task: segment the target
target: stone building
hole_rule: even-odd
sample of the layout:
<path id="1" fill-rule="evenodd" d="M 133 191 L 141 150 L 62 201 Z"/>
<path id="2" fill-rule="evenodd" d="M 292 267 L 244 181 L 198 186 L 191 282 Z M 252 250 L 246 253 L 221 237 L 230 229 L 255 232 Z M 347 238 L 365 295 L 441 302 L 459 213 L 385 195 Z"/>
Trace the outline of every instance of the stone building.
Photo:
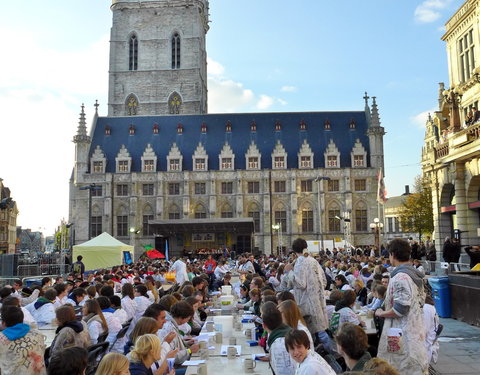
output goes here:
<path id="1" fill-rule="evenodd" d="M 444 84 L 440 83 L 438 98 L 438 110 L 429 116 L 426 126 L 425 138 L 422 154 L 422 174 L 429 179 L 432 191 L 435 233 L 435 241 L 439 251 L 446 237 L 453 237 L 455 229 L 460 232 L 462 244 L 479 244 L 480 209 L 480 116 L 477 109 L 480 98 L 480 65 L 477 56 L 480 45 L 480 1 L 471 0 L 465 2 L 446 24 L 446 31 L 441 40 L 446 41 L 450 86 L 446 89 Z"/>
<path id="2" fill-rule="evenodd" d="M 16 225 L 17 217 L 19 212 L 15 201 L 11 197 L 10 189 L 3 184 L 3 179 L 0 178 L 0 254 L 13 254 L 16 250 Z"/>
<path id="3" fill-rule="evenodd" d="M 364 111 L 322 112 L 206 114 L 206 68 L 205 35 L 208 29 L 208 2 L 198 0 L 158 1 L 113 1 L 112 47 L 110 53 L 109 116 L 99 117 L 96 109 L 88 135 L 83 105 L 75 137 L 75 163 L 70 186 L 70 222 L 74 223 L 74 244 L 106 231 L 123 241 L 135 245 L 137 254 L 143 245 L 150 244 L 162 250 L 167 242 L 171 252 L 228 246 L 236 250 L 271 252 L 290 245 L 295 237 L 333 239 L 351 232 L 351 242 L 361 245 L 374 243 L 369 224 L 377 214 L 376 192 L 378 170 L 383 167 L 383 136 L 375 96 L 371 105 L 366 94 Z M 341 222 L 346 215 L 352 219 L 347 230 Z"/>
<path id="4" fill-rule="evenodd" d="M 385 243 L 395 238 L 402 238 L 406 239 L 413 238 L 414 240 L 418 240 L 418 233 L 405 232 L 402 228 L 400 221 L 400 213 L 404 206 L 405 200 L 410 193 L 409 189 L 409 185 L 405 185 L 405 193 L 399 196 L 394 196 L 388 198 L 384 205 L 384 215 L 385 221 L 384 230 L 384 234 L 382 238 Z"/>

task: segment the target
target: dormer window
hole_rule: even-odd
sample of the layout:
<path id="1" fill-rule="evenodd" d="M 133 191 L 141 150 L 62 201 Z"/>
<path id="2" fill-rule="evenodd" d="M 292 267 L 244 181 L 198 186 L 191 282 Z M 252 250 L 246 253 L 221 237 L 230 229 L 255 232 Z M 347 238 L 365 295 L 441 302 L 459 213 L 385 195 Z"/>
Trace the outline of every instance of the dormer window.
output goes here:
<path id="1" fill-rule="evenodd" d="M 201 132 L 202 134 L 206 134 L 207 132 L 207 127 L 206 123 L 203 122 L 201 126 Z"/>
<path id="2" fill-rule="evenodd" d="M 304 120 L 301 120 L 300 124 L 299 125 L 300 131 L 305 131 L 306 129 L 306 124 Z"/>
<path id="3" fill-rule="evenodd" d="M 281 156 L 278 156 L 274 157 L 274 168 L 277 169 L 281 169 L 285 168 L 285 157 Z"/>
<path id="4" fill-rule="evenodd" d="M 135 127 L 132 123 L 132 125 L 130 125 L 129 130 L 129 135 L 135 135 Z"/>
<path id="5" fill-rule="evenodd" d="M 324 124 L 325 131 L 326 130 L 331 130 L 331 124 L 329 120 L 327 119 Z"/>
<path id="6" fill-rule="evenodd" d="M 332 155 L 328 155 L 330 156 L 327 156 L 327 167 L 337 167 L 338 165 L 337 159 L 338 160 L 337 156 Z"/>
<path id="7" fill-rule="evenodd" d="M 199 170 L 201 171 L 206 170 L 206 162 L 204 158 L 199 158 L 195 159 L 195 170 Z"/>
<path id="8" fill-rule="evenodd" d="M 277 120 L 275 123 L 275 131 L 281 131 L 282 129 L 282 125 L 281 125 L 280 121 Z"/>
<path id="9" fill-rule="evenodd" d="M 183 134 L 183 126 L 180 122 L 177 126 L 177 134 Z"/>
<path id="10" fill-rule="evenodd" d="M 105 128 L 105 135 L 109 136 L 110 134 L 111 136 L 111 129 L 109 125 L 106 125 Z"/>
<path id="11" fill-rule="evenodd" d="M 144 160 L 144 170 L 145 172 L 149 172 L 154 171 L 155 165 L 155 161 L 150 159 L 148 160 Z"/>
<path id="12" fill-rule="evenodd" d="M 121 160 L 119 161 L 118 162 L 118 172 L 128 172 L 128 168 L 129 164 L 128 160 Z"/>
<path id="13" fill-rule="evenodd" d="M 364 155 L 354 155 L 353 160 L 354 158 L 354 167 L 364 167 Z"/>
<path id="14" fill-rule="evenodd" d="M 172 171 L 180 171 L 180 159 L 170 159 L 169 166 L 169 170 Z"/>
<path id="15" fill-rule="evenodd" d="M 232 131 L 232 126 L 230 121 L 227 121 L 226 126 L 226 131 L 227 133 L 231 133 Z"/>
<path id="16" fill-rule="evenodd" d="M 349 128 L 351 129 L 355 129 L 356 127 L 355 121 L 352 119 L 349 124 Z"/>
<path id="17" fill-rule="evenodd" d="M 94 161 L 93 164 L 93 173 L 103 173 L 104 168 L 103 165 L 103 161 Z"/>
<path id="18" fill-rule="evenodd" d="M 258 157 L 249 157 L 248 160 L 248 169 L 259 169 L 259 161 Z"/>
<path id="19" fill-rule="evenodd" d="M 159 127 L 157 123 L 154 123 L 153 128 L 153 134 L 158 134 L 159 132 Z"/>
<path id="20" fill-rule="evenodd" d="M 312 167 L 311 156 L 301 156 L 300 159 L 300 168 L 310 168 Z"/>
<path id="21" fill-rule="evenodd" d="M 221 169 L 223 170 L 227 169 L 228 170 L 232 169 L 233 165 L 232 160 L 232 158 L 222 158 L 221 165 Z"/>
<path id="22" fill-rule="evenodd" d="M 252 132 L 256 132 L 257 130 L 257 126 L 255 121 L 253 121 L 250 125 L 250 131 Z"/>

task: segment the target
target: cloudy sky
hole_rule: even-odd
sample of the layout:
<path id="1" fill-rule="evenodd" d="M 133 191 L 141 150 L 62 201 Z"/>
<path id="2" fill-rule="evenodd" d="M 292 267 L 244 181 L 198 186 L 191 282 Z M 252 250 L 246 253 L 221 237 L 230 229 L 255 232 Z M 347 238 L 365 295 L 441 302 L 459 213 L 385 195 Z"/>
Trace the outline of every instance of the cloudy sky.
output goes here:
<path id="1" fill-rule="evenodd" d="M 211 30 L 207 33 L 209 112 L 362 110 L 364 92 L 377 97 L 382 124 L 387 132 L 385 139 L 386 185 L 390 196 L 401 194 L 406 184 L 412 184 L 415 175 L 420 173 L 419 161 L 424 132 L 423 127 L 427 113 L 436 109 L 438 82 L 448 82 L 445 46 L 441 39 L 445 22 L 464 1 L 460 0 L 347 0 L 337 1 L 315 0 L 210 0 Z M 0 26 L 3 53 L 0 62 L 0 105 L 2 120 L 0 126 L 0 176 L 11 190 L 20 210 L 18 225 L 51 233 L 63 217 L 68 218 L 68 182 L 73 164 L 74 150 L 72 139 L 77 127 L 80 105 L 85 102 L 87 118 L 91 120 L 95 99 L 100 101 L 99 115 L 106 115 L 109 38 L 111 15 L 109 0 L 46 0 L 21 0 L 1 3 Z"/>

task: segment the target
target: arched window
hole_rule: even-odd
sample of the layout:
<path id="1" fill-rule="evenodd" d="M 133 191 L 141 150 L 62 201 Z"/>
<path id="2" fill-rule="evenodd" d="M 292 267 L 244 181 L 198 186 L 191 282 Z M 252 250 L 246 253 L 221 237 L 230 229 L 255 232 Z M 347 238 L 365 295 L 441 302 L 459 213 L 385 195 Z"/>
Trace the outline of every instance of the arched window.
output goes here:
<path id="1" fill-rule="evenodd" d="M 207 218 L 207 213 L 205 208 L 202 204 L 198 204 L 195 209 L 195 211 L 194 215 L 196 219 L 200 219 Z"/>
<path id="2" fill-rule="evenodd" d="M 172 54 L 172 69 L 179 69 L 180 67 L 180 37 L 178 33 L 175 33 L 172 38 L 171 42 Z"/>
<path id="3" fill-rule="evenodd" d="M 94 237 L 99 236 L 102 232 L 102 214 L 100 209 L 95 205 L 92 209 L 92 214 L 90 223 L 91 225 L 91 236 Z"/>
<path id="4" fill-rule="evenodd" d="M 130 71 L 134 71 L 138 70 L 138 41 L 137 36 L 134 34 L 130 37 L 129 42 L 129 69 Z"/>
<path id="5" fill-rule="evenodd" d="M 149 221 L 154 219 L 154 215 L 151 206 L 147 205 L 146 205 L 143 211 L 142 224 L 142 234 L 145 236 L 153 236 L 153 227 L 149 225 Z"/>
<path id="6" fill-rule="evenodd" d="M 174 204 L 169 208 L 169 219 L 172 220 L 176 220 L 180 219 L 180 210 L 178 206 Z"/>
<path id="7" fill-rule="evenodd" d="M 335 202 L 329 206 L 328 213 L 328 228 L 329 232 L 340 232 L 340 206 Z"/>
<path id="8" fill-rule="evenodd" d="M 248 213 L 248 217 L 253 218 L 254 222 L 254 232 L 259 233 L 257 232 L 262 232 L 260 224 L 260 209 L 257 203 L 252 203 L 249 207 Z"/>
<path id="9" fill-rule="evenodd" d="M 222 208 L 221 213 L 221 217 L 224 218 L 233 218 L 233 210 L 231 206 L 227 203 Z"/>

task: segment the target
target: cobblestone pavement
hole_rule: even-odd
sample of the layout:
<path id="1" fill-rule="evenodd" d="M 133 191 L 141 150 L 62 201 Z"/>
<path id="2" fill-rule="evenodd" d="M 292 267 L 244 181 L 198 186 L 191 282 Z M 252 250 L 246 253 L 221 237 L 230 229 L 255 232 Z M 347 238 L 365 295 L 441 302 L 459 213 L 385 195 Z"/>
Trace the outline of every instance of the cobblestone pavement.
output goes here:
<path id="1" fill-rule="evenodd" d="M 440 348 L 439 357 L 437 363 L 432 366 L 431 374 L 444 375 L 448 375 L 453 374 L 458 375 L 473 374 L 480 375 L 480 328 L 452 319 L 440 319 L 442 324 L 444 325 L 444 329 L 439 339 L 440 343 Z"/>

